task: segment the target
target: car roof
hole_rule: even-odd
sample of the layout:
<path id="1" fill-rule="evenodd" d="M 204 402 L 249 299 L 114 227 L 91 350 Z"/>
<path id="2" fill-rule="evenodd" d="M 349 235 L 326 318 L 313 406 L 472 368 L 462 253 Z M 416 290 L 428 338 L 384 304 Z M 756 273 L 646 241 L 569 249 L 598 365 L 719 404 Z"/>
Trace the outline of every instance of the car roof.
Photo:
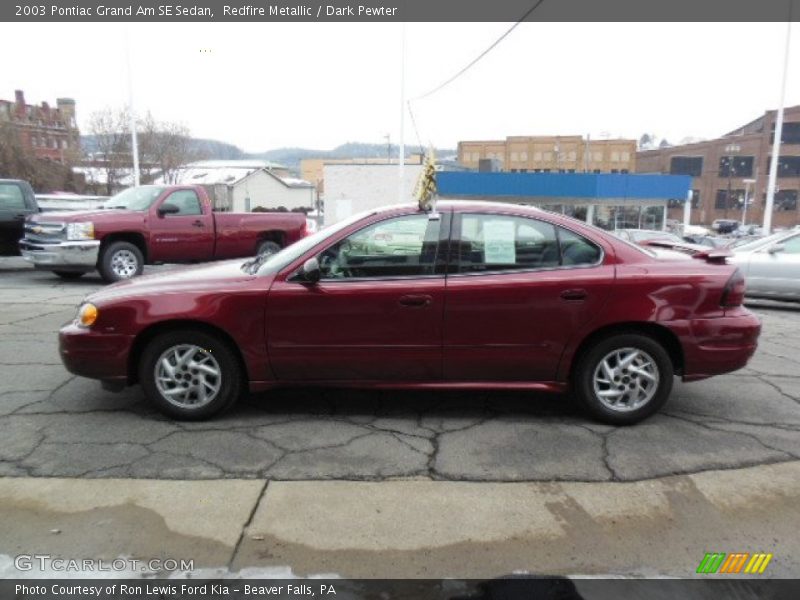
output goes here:
<path id="1" fill-rule="evenodd" d="M 446 199 L 436 201 L 434 206 L 439 209 L 446 209 L 456 211 L 471 211 L 476 209 L 483 210 L 499 210 L 503 211 L 514 210 L 540 214 L 548 212 L 531 205 L 507 202 L 489 201 L 481 201 L 461 199 Z M 381 213 L 418 208 L 418 204 L 414 203 L 403 203 L 385 206 L 375 209 L 375 213 Z"/>

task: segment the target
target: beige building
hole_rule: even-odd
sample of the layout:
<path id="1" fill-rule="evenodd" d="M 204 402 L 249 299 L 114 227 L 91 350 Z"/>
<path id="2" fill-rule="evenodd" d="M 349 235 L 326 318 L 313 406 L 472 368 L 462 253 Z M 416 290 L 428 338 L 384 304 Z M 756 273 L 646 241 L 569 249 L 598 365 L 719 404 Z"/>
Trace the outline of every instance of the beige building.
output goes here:
<path id="1" fill-rule="evenodd" d="M 324 165 L 333 165 L 349 164 L 358 165 L 375 165 L 398 164 L 398 159 L 390 159 L 384 157 L 380 158 L 316 158 L 302 159 L 300 162 L 300 178 L 314 184 L 319 194 L 324 194 Z M 412 154 L 405 159 L 405 164 L 422 164 L 422 156 L 419 154 Z"/>
<path id="2" fill-rule="evenodd" d="M 636 151 L 636 140 L 618 139 L 602 139 L 594 140 L 577 136 L 512 136 L 500 141 L 463 141 L 458 143 L 458 162 L 466 168 L 478 169 L 481 160 L 488 159 L 497 161 L 500 170 L 504 172 L 557 172 L 578 173 L 584 172 L 595 173 L 626 173 L 635 171 Z"/>
<path id="3" fill-rule="evenodd" d="M 762 116 L 719 138 L 696 143 L 638 152 L 636 172 L 687 175 L 692 176 L 692 223 L 709 225 L 716 219 L 733 219 L 758 224 L 763 223 L 769 169 L 771 158 L 776 111 L 767 111 Z M 798 209 L 800 190 L 800 105 L 786 108 L 778 163 L 777 186 L 773 207 L 773 227 L 790 227 L 800 223 Z M 672 203 L 668 217 L 678 220 L 682 219 L 683 207 L 678 203 Z"/>

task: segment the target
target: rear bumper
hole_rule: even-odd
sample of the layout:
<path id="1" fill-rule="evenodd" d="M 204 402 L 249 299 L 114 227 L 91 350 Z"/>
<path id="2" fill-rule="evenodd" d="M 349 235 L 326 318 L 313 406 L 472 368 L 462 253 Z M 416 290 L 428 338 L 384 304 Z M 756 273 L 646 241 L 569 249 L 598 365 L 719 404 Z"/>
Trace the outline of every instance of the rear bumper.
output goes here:
<path id="1" fill-rule="evenodd" d="M 134 337 L 125 335 L 99 332 L 79 327 L 73 324 L 63 326 L 59 333 L 59 353 L 62 361 L 68 371 L 79 376 L 107 381 L 127 382 L 128 377 L 128 356 Z"/>
<path id="2" fill-rule="evenodd" d="M 745 308 L 738 308 L 719 318 L 692 320 L 689 325 L 695 343 L 684 345 L 685 360 L 683 381 L 693 381 L 737 370 L 744 367 L 756 351 L 758 338 L 761 331 L 761 323 L 759 318 Z"/>
<path id="3" fill-rule="evenodd" d="M 99 240 L 52 243 L 40 243 L 22 239 L 19 243 L 20 251 L 24 259 L 32 263 L 39 268 L 88 271 L 94 269 L 97 263 L 100 245 Z"/>

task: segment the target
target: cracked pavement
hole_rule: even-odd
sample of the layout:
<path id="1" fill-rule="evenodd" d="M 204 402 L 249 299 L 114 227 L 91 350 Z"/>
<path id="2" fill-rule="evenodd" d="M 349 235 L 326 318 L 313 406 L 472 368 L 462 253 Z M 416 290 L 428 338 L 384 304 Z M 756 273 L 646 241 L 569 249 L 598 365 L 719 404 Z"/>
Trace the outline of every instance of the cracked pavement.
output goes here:
<path id="1" fill-rule="evenodd" d="M 590 422 L 562 396 L 509 392 L 419 392 L 294 389 L 254 395 L 221 418 L 205 423 L 177 423 L 164 418 L 147 404 L 138 386 L 117 394 L 101 390 L 97 382 L 71 376 L 59 362 L 56 337 L 58 326 L 71 319 L 81 298 L 103 284 L 95 274 L 67 283 L 48 273 L 31 270 L 19 258 L 0 259 L 0 433 L 0 476 L 90 478 L 336 480 L 379 481 L 402 478 L 482 482 L 629 481 L 800 460 L 800 309 L 763 304 L 752 307 L 765 323 L 759 349 L 748 369 L 693 384 L 676 383 L 671 399 L 662 413 L 635 427 L 617 428 Z"/>

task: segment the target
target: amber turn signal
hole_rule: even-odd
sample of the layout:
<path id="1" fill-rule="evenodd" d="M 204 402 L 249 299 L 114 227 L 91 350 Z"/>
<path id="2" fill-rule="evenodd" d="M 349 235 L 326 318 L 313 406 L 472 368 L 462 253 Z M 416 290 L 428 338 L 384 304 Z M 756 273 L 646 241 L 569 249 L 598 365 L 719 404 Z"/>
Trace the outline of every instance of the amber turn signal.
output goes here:
<path id="1" fill-rule="evenodd" d="M 90 303 L 82 305 L 78 313 L 78 324 L 84 327 L 89 327 L 96 322 L 98 315 L 98 310 L 96 306 Z"/>

